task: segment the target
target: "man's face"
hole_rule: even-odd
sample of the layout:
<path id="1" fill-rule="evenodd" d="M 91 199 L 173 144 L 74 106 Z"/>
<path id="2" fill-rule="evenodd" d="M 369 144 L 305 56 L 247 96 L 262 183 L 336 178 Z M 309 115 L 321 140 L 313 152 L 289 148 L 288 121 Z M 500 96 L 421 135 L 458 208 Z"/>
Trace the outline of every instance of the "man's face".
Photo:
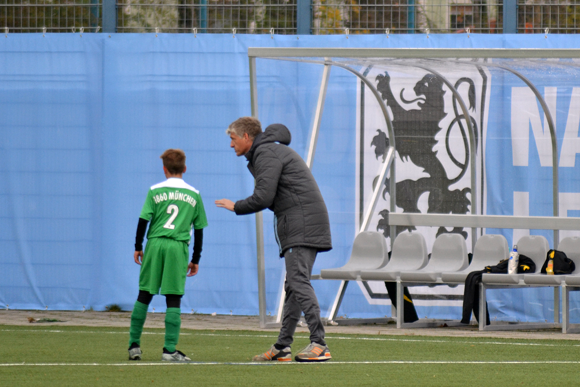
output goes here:
<path id="1" fill-rule="evenodd" d="M 231 132 L 230 135 L 231 140 L 230 147 L 235 150 L 237 156 L 242 156 L 246 154 L 250 149 L 252 145 L 253 141 L 249 137 L 247 133 L 244 133 L 242 137 L 239 136 L 233 132 Z"/>

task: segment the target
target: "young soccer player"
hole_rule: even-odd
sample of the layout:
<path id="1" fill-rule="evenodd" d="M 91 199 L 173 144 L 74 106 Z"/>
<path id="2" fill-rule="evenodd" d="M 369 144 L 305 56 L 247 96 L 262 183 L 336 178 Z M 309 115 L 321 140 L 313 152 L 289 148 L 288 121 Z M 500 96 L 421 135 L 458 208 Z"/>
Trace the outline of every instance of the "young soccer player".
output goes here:
<path id="1" fill-rule="evenodd" d="M 160 293 L 166 297 L 165 340 L 162 356 L 163 361 L 183 362 L 192 360 L 176 348 L 181 325 L 180 310 L 181 297 L 184 293 L 186 278 L 197 274 L 202 250 L 203 230 L 208 224 L 200 192 L 183 181 L 182 175 L 186 170 L 184 151 L 177 149 L 168 149 L 160 157 L 163 161 L 163 169 L 167 180 L 151 187 L 140 215 L 137 230 L 134 257 L 135 262 L 140 265 L 139 292 L 131 317 L 129 348 L 129 360 L 141 360 L 140 340 L 147 314 L 148 307 L 154 295 Z M 194 231 L 194 244 L 192 260 L 188 263 L 188 247 L 190 242 L 192 227 Z M 150 221 L 145 252 L 143 253 L 143 240 Z"/>

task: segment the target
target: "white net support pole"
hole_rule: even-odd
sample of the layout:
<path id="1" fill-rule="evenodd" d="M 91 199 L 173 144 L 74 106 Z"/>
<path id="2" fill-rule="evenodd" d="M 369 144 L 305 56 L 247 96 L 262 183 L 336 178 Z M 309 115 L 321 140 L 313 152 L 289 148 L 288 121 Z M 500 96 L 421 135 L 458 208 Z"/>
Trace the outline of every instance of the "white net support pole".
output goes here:
<path id="1" fill-rule="evenodd" d="M 266 300 L 265 277 L 265 263 L 264 248 L 263 225 L 263 217 L 262 212 L 255 213 L 256 223 L 256 241 L 258 281 L 259 305 L 259 313 L 260 327 L 265 329 L 267 324 L 266 317 Z M 256 66 L 256 61 L 255 57 L 250 57 L 249 60 L 250 84 L 251 98 L 251 109 L 252 117 L 258 118 L 258 102 L 257 89 Z"/>

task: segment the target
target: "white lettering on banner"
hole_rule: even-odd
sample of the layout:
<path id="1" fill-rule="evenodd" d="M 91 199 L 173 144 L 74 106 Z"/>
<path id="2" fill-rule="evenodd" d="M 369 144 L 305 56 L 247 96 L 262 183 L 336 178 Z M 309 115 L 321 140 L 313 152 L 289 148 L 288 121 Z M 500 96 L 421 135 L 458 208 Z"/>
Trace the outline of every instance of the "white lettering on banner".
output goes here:
<path id="1" fill-rule="evenodd" d="M 513 216 L 529 216 L 529 192 L 523 192 L 513 191 L 513 198 L 514 201 L 513 206 Z M 514 229 L 512 237 L 512 244 L 517 244 L 517 242 L 521 237 L 530 235 L 529 230 L 518 229 Z"/>
<path id="2" fill-rule="evenodd" d="M 580 151 L 580 138 L 578 137 L 580 124 L 580 88 L 574 87 L 572 92 L 568 116 L 560 157 L 559 166 L 562 167 L 575 167 L 575 162 L 576 156 Z"/>
<path id="3" fill-rule="evenodd" d="M 580 210 L 580 193 L 559 193 L 559 217 L 568 217 L 568 211 L 576 210 L 576 211 Z M 580 230 L 561 230 L 559 236 L 561 241 L 564 237 L 575 236 L 580 236 Z"/>
<path id="4" fill-rule="evenodd" d="M 512 87 L 511 110 L 511 123 L 513 166 L 529 166 L 529 140 L 530 126 L 533 133 L 540 162 L 540 166 L 552 167 L 551 137 L 547 119 L 544 114 L 544 124 L 542 125 L 538 103 L 535 95 L 532 90 L 526 87 Z M 556 112 L 556 106 L 557 88 L 553 87 L 546 87 L 544 90 L 544 99 L 550 112 Z M 555 126 L 556 124 L 556 116 L 551 115 Z"/>

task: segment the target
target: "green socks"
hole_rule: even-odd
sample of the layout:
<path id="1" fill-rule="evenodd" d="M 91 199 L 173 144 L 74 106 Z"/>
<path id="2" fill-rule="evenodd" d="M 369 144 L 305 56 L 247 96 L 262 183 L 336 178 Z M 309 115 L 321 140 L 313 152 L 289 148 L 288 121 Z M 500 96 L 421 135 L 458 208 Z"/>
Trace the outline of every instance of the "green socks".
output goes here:
<path id="1" fill-rule="evenodd" d="M 175 351 L 179 336 L 181 323 L 181 308 L 166 308 L 165 325 L 165 349 L 171 353 Z"/>
<path id="2" fill-rule="evenodd" d="M 165 349 L 170 352 L 175 352 L 179 336 L 181 324 L 181 308 L 167 308 L 165 319 Z M 131 317 L 130 333 L 129 346 L 130 346 L 134 343 L 140 346 L 140 340 L 147 315 L 148 306 L 138 301 L 137 301 L 134 306 Z"/>
<path id="3" fill-rule="evenodd" d="M 140 346 L 140 339 L 142 334 L 143 328 L 147 315 L 148 306 L 136 300 L 131 317 L 130 332 L 129 347 L 134 343 Z"/>

